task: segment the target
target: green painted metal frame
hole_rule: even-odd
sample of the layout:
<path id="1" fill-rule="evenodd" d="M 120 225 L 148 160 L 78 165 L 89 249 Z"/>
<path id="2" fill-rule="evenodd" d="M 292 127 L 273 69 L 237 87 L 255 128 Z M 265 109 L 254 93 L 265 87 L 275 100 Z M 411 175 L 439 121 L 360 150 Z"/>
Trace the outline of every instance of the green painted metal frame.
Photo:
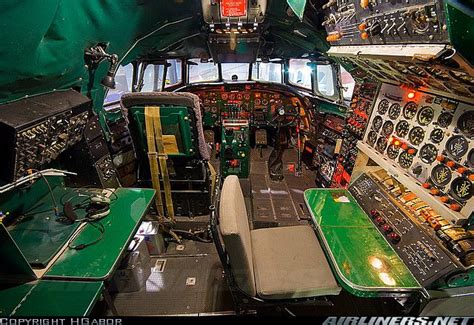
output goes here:
<path id="1" fill-rule="evenodd" d="M 421 290 L 421 286 L 385 239 L 374 226 L 357 202 L 347 190 L 335 189 L 307 189 L 304 194 L 306 204 L 311 213 L 315 227 L 328 256 L 332 267 L 339 281 L 345 289 L 355 295 L 363 297 L 390 296 L 400 295 Z"/>

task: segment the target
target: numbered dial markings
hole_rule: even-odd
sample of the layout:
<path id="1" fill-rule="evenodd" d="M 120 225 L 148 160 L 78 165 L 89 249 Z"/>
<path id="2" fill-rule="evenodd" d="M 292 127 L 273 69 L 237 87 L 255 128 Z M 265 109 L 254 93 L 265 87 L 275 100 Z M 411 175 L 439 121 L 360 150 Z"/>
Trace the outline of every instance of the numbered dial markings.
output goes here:
<path id="1" fill-rule="evenodd" d="M 422 143 L 424 139 L 425 133 L 425 131 L 420 127 L 415 127 L 410 131 L 409 136 L 409 138 L 410 142 L 414 145 L 418 145 Z"/>
<path id="2" fill-rule="evenodd" d="M 451 184 L 451 194 L 457 199 L 461 201 L 466 201 L 470 199 L 473 195 L 474 189 L 474 187 L 471 181 L 467 178 L 463 177 L 459 177 L 459 178 L 454 179 L 452 183 Z"/>
<path id="3" fill-rule="evenodd" d="M 451 123 L 453 119 L 453 115 L 451 113 L 445 112 L 439 116 L 437 121 L 439 126 L 443 128 L 444 128 L 448 127 Z"/>
<path id="4" fill-rule="evenodd" d="M 377 139 L 377 133 L 374 131 L 370 131 L 372 132 L 369 132 L 367 140 L 368 144 L 372 146 L 374 145 Z"/>
<path id="5" fill-rule="evenodd" d="M 407 169 L 412 165 L 414 156 L 409 154 L 405 151 L 401 153 L 398 159 L 398 161 L 401 167 L 405 169 Z"/>
<path id="6" fill-rule="evenodd" d="M 389 146 L 387 150 L 387 155 L 390 159 L 395 160 L 398 156 L 400 149 L 400 148 L 392 144 L 392 145 Z"/>
<path id="7" fill-rule="evenodd" d="M 419 156 L 421 160 L 422 161 L 427 164 L 429 164 L 433 163 L 436 159 L 438 152 L 438 151 L 435 145 L 431 144 L 425 144 L 420 150 Z"/>
<path id="8" fill-rule="evenodd" d="M 378 110 L 377 110 L 380 115 L 384 115 L 387 111 L 389 107 L 389 101 L 385 99 L 381 101 L 378 106 Z"/>
<path id="9" fill-rule="evenodd" d="M 390 119 L 394 120 L 398 118 L 400 116 L 401 110 L 401 106 L 399 104 L 395 103 L 390 108 L 388 114 L 390 118 Z"/>
<path id="10" fill-rule="evenodd" d="M 376 116 L 373 121 L 372 125 L 372 129 L 376 131 L 377 132 L 379 131 L 382 125 L 383 121 L 381 117 L 380 116 Z"/>
<path id="11" fill-rule="evenodd" d="M 444 131 L 441 129 L 434 129 L 430 134 L 430 139 L 433 143 L 437 143 L 437 144 L 442 142 L 444 138 Z"/>
<path id="12" fill-rule="evenodd" d="M 451 156 L 456 159 L 459 159 L 466 154 L 469 148 L 469 144 L 466 138 L 460 135 L 456 135 L 458 136 L 454 136 L 447 141 L 446 146 L 446 150 L 450 156 Z"/>
<path id="13" fill-rule="evenodd" d="M 382 129 L 382 135 L 384 135 L 386 137 L 390 136 L 392 133 L 394 129 L 394 125 L 393 122 L 389 121 L 387 121 L 383 124 Z"/>
<path id="14" fill-rule="evenodd" d="M 396 135 L 399 137 L 403 137 L 403 138 L 407 136 L 409 129 L 409 123 L 406 121 L 400 121 L 397 125 L 395 129 L 396 129 Z"/>
<path id="15" fill-rule="evenodd" d="M 450 168 L 445 165 L 439 164 L 432 169 L 431 175 L 431 179 L 434 184 L 438 186 L 443 187 L 445 186 L 451 181 L 452 175 Z"/>
<path id="16" fill-rule="evenodd" d="M 403 115 L 406 119 L 410 120 L 414 118 L 417 112 L 418 105 L 414 102 L 408 102 L 405 106 L 403 110 Z"/>
<path id="17" fill-rule="evenodd" d="M 473 139 L 474 137 L 474 111 L 468 111 L 461 115 L 458 120 L 457 125 L 458 129 L 466 136 L 471 139 Z"/>
<path id="18" fill-rule="evenodd" d="M 387 139 L 383 137 L 380 137 L 377 142 L 376 147 L 376 148 L 380 153 L 384 153 L 384 152 L 387 147 Z"/>
<path id="19" fill-rule="evenodd" d="M 429 124 L 433 121 L 434 117 L 434 112 L 433 108 L 429 106 L 424 106 L 419 112 L 417 118 L 418 123 L 423 126 L 425 126 Z"/>

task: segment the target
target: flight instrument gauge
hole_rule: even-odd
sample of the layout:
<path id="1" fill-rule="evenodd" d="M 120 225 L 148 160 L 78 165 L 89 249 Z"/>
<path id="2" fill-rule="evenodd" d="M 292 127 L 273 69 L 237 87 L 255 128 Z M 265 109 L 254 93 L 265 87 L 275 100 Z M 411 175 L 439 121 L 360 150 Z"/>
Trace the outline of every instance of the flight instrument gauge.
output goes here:
<path id="1" fill-rule="evenodd" d="M 407 169 L 412 165 L 414 156 L 405 151 L 401 153 L 398 159 L 398 161 L 401 167 L 405 169 Z"/>
<path id="2" fill-rule="evenodd" d="M 370 131 L 372 132 L 369 132 L 367 140 L 368 144 L 372 146 L 374 145 L 377 139 L 377 133 L 374 131 Z"/>
<path id="3" fill-rule="evenodd" d="M 434 112 L 433 108 L 429 106 L 424 106 L 419 112 L 417 116 L 417 120 L 420 125 L 425 126 L 429 124 L 433 121 L 434 116 Z"/>
<path id="4" fill-rule="evenodd" d="M 386 136 L 384 137 L 389 137 L 392 133 L 394 129 L 394 125 L 393 122 L 389 121 L 387 121 L 383 124 L 382 129 L 382 135 Z"/>
<path id="5" fill-rule="evenodd" d="M 376 147 L 376 148 L 380 153 L 384 153 L 384 152 L 387 147 L 387 139 L 383 137 L 380 137 L 377 142 Z"/>
<path id="6" fill-rule="evenodd" d="M 388 115 L 390 118 L 390 119 L 394 120 L 398 118 L 401 112 L 401 106 L 397 103 L 396 103 L 392 105 L 389 110 Z"/>
<path id="7" fill-rule="evenodd" d="M 381 117 L 380 116 L 376 116 L 373 121 L 372 125 L 372 129 L 376 131 L 377 132 L 379 131 L 382 125 L 383 121 Z"/>
<path id="8" fill-rule="evenodd" d="M 400 149 L 400 148 L 392 144 L 387 149 L 387 155 L 390 159 L 395 160 L 398 156 Z"/>
<path id="9" fill-rule="evenodd" d="M 408 102 L 405 106 L 403 110 L 403 115 L 406 119 L 411 120 L 416 114 L 418 105 L 414 102 Z"/>
<path id="10" fill-rule="evenodd" d="M 441 114 L 440 115 L 437 121 L 439 126 L 443 128 L 444 128 L 448 127 L 451 123 L 453 119 L 453 115 L 451 113 L 445 112 Z"/>
<path id="11" fill-rule="evenodd" d="M 472 183 L 468 178 L 464 177 L 460 177 L 455 179 L 454 179 L 452 183 L 451 184 L 451 193 L 453 197 L 461 201 L 466 201 L 470 199 L 473 195 L 474 191 L 474 187 Z"/>
<path id="12" fill-rule="evenodd" d="M 430 134 L 430 140 L 434 143 L 441 143 L 444 137 L 444 131 L 441 129 L 434 129 Z"/>
<path id="13" fill-rule="evenodd" d="M 420 127 L 415 127 L 410 131 L 409 136 L 409 138 L 410 142 L 414 145 L 418 145 L 422 143 L 424 139 L 425 133 L 425 131 Z"/>
<path id="14" fill-rule="evenodd" d="M 454 136 L 447 141 L 446 146 L 446 150 L 450 156 L 451 156 L 456 159 L 459 159 L 466 154 L 469 148 L 469 144 L 466 138 L 460 135 L 456 135 L 458 136 Z"/>
<path id="15" fill-rule="evenodd" d="M 403 120 L 398 123 L 395 129 L 398 137 L 402 137 L 403 138 L 407 136 L 409 129 L 409 124 L 408 122 Z"/>
<path id="16" fill-rule="evenodd" d="M 441 164 L 439 164 L 432 169 L 431 174 L 431 179 L 434 184 L 438 186 L 443 187 L 445 186 L 451 181 L 452 175 L 450 168 L 445 165 Z"/>
<path id="17" fill-rule="evenodd" d="M 457 124 L 457 126 L 461 132 L 469 138 L 474 138 L 474 111 L 470 111 L 466 112 L 459 117 Z"/>
<path id="18" fill-rule="evenodd" d="M 467 162 L 470 167 L 474 168 L 474 149 L 471 149 L 470 153 L 469 151 Z"/>
<path id="19" fill-rule="evenodd" d="M 379 103 L 378 108 L 378 114 L 383 115 L 386 113 L 389 107 L 389 101 L 385 99 L 384 99 Z"/>
<path id="20" fill-rule="evenodd" d="M 431 144 L 425 144 L 420 150 L 419 156 L 422 162 L 427 163 L 425 164 L 430 164 L 434 162 L 438 154 L 438 151 L 435 145 Z"/>

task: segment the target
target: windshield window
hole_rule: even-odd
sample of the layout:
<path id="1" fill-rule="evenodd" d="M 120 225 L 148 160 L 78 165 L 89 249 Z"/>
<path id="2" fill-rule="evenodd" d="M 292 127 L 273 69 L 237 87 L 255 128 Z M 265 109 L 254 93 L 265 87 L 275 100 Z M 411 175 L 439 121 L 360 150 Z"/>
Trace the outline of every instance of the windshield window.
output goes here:
<path id="1" fill-rule="evenodd" d="M 115 78 L 115 89 L 108 89 L 104 102 L 106 104 L 120 100 L 122 94 L 132 91 L 131 90 L 133 74 L 133 66 L 131 63 L 124 66 L 120 65 L 116 73 Z"/>
<path id="2" fill-rule="evenodd" d="M 163 65 L 158 65 L 148 64 L 145 69 L 144 75 L 143 78 L 143 87 L 140 92 L 146 92 L 161 91 L 162 83 L 163 69 Z"/>
<path id="3" fill-rule="evenodd" d="M 221 66 L 222 72 L 222 76 L 223 80 L 228 81 L 233 81 L 232 76 L 237 76 L 237 80 L 240 81 L 244 81 L 248 80 L 249 68 L 249 64 L 247 63 L 222 63 Z"/>
<path id="4" fill-rule="evenodd" d="M 317 92 L 326 97 L 333 97 L 335 94 L 335 76 L 332 65 L 328 64 L 329 65 L 316 65 L 316 82 Z"/>
<path id="5" fill-rule="evenodd" d="M 343 98 L 346 100 L 351 100 L 353 92 L 355 86 L 355 82 L 350 73 L 341 65 L 340 64 L 341 81 L 343 88 Z"/>
<path id="6" fill-rule="evenodd" d="M 171 87 L 181 83 L 182 79 L 182 64 L 181 59 L 170 59 L 166 60 L 170 65 L 167 69 L 167 71 L 165 83 L 165 88 Z"/>
<path id="7" fill-rule="evenodd" d="M 282 64 L 278 63 L 269 63 L 257 62 L 252 65 L 252 80 L 258 80 L 271 82 L 282 83 Z"/>
<path id="8" fill-rule="evenodd" d="M 218 69 L 217 65 L 212 62 L 205 63 L 201 63 L 199 59 L 192 59 L 187 62 L 197 63 L 197 65 L 193 65 L 189 64 L 188 69 L 189 83 L 205 82 L 214 81 L 218 80 Z"/>
<path id="9" fill-rule="evenodd" d="M 291 59 L 289 62 L 289 82 L 294 85 L 311 90 L 312 89 L 311 80 L 311 75 L 312 69 L 306 64 L 311 61 L 304 59 Z"/>

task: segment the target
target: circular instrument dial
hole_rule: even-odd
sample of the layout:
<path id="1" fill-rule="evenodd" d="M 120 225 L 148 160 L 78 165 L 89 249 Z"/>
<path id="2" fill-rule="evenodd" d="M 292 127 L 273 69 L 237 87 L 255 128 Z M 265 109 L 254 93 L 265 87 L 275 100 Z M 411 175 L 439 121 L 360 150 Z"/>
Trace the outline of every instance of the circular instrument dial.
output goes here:
<path id="1" fill-rule="evenodd" d="M 425 131 L 420 127 L 415 127 L 410 131 L 409 136 L 409 138 L 410 142 L 414 145 L 418 145 L 422 143 L 424 139 L 425 133 Z"/>
<path id="2" fill-rule="evenodd" d="M 369 145 L 373 146 L 375 143 L 377 139 L 377 133 L 374 131 L 370 131 L 368 135 L 367 141 Z"/>
<path id="3" fill-rule="evenodd" d="M 388 114 L 390 118 L 390 119 L 394 120 L 398 118 L 401 112 L 401 107 L 397 102 L 390 107 Z"/>
<path id="4" fill-rule="evenodd" d="M 445 112 L 441 114 L 440 115 L 437 120 L 439 127 L 445 128 L 449 126 L 451 123 L 453 119 L 453 115 L 451 113 Z"/>
<path id="5" fill-rule="evenodd" d="M 469 138 L 474 138 L 474 111 L 470 111 L 466 112 L 459 117 L 457 124 L 457 126 L 462 133 Z"/>
<path id="6" fill-rule="evenodd" d="M 470 153 L 469 151 L 467 162 L 470 167 L 474 168 L 474 149 L 471 149 Z"/>
<path id="7" fill-rule="evenodd" d="M 412 165 L 414 156 L 409 154 L 408 153 L 407 151 L 403 151 L 400 155 L 398 159 L 398 161 L 401 167 L 405 169 L 407 169 Z"/>
<path id="8" fill-rule="evenodd" d="M 438 151 L 435 145 L 431 144 L 425 144 L 420 150 L 419 156 L 422 162 L 427 163 L 425 164 L 430 164 L 434 162 L 438 154 Z"/>
<path id="9" fill-rule="evenodd" d="M 459 159 L 466 154 L 469 148 L 469 144 L 465 137 L 464 137 L 460 135 L 459 135 L 451 137 L 447 142 L 446 145 L 446 150 L 450 156 L 451 156 L 456 159 Z"/>
<path id="10" fill-rule="evenodd" d="M 380 129 L 382 125 L 383 121 L 381 117 L 380 116 L 376 116 L 373 121 L 372 125 L 372 129 L 378 132 Z"/>
<path id="11" fill-rule="evenodd" d="M 384 99 L 379 103 L 378 108 L 378 112 L 380 115 L 384 115 L 387 111 L 389 107 L 389 101 L 385 99 Z"/>
<path id="12" fill-rule="evenodd" d="M 460 177 L 455 179 L 454 179 L 452 183 L 451 184 L 451 194 L 457 199 L 461 201 L 466 201 L 470 199 L 473 195 L 474 189 L 474 187 L 472 183 L 468 178 L 464 177 Z"/>
<path id="13" fill-rule="evenodd" d="M 403 138 L 407 136 L 409 129 L 409 124 L 408 122 L 403 120 L 404 121 L 401 121 L 397 124 L 395 129 L 396 131 L 396 135 L 399 137 L 403 137 Z"/>
<path id="14" fill-rule="evenodd" d="M 387 139 L 383 137 L 380 137 L 377 141 L 376 148 L 380 153 L 384 153 L 384 152 L 387 147 Z"/>
<path id="15" fill-rule="evenodd" d="M 434 112 L 433 108 L 429 106 L 424 106 L 419 112 L 417 118 L 418 123 L 423 126 L 425 126 L 429 124 L 433 121 L 434 117 Z"/>
<path id="16" fill-rule="evenodd" d="M 405 106 L 403 110 L 403 115 L 406 119 L 411 120 L 416 115 L 418 106 L 415 102 L 408 102 Z"/>
<path id="17" fill-rule="evenodd" d="M 387 155 L 390 159 L 395 160 L 398 156 L 400 149 L 400 148 L 392 144 L 392 145 L 389 146 L 387 150 Z"/>
<path id="18" fill-rule="evenodd" d="M 227 100 L 229 97 L 227 93 L 222 93 L 221 96 L 222 101 L 223 100 Z"/>
<path id="19" fill-rule="evenodd" d="M 431 175 L 431 179 L 434 184 L 438 186 L 443 187 L 445 186 L 451 181 L 452 175 L 450 168 L 445 165 L 441 164 L 439 164 L 432 169 Z"/>
<path id="20" fill-rule="evenodd" d="M 383 124 L 382 129 L 382 135 L 386 136 L 384 137 L 389 137 L 392 133 L 394 129 L 394 125 L 393 122 L 389 121 L 387 121 Z"/>
<path id="21" fill-rule="evenodd" d="M 441 129 L 434 129 L 430 134 L 430 140 L 434 143 L 438 143 L 442 142 L 442 141 L 444 137 L 444 131 Z"/>

